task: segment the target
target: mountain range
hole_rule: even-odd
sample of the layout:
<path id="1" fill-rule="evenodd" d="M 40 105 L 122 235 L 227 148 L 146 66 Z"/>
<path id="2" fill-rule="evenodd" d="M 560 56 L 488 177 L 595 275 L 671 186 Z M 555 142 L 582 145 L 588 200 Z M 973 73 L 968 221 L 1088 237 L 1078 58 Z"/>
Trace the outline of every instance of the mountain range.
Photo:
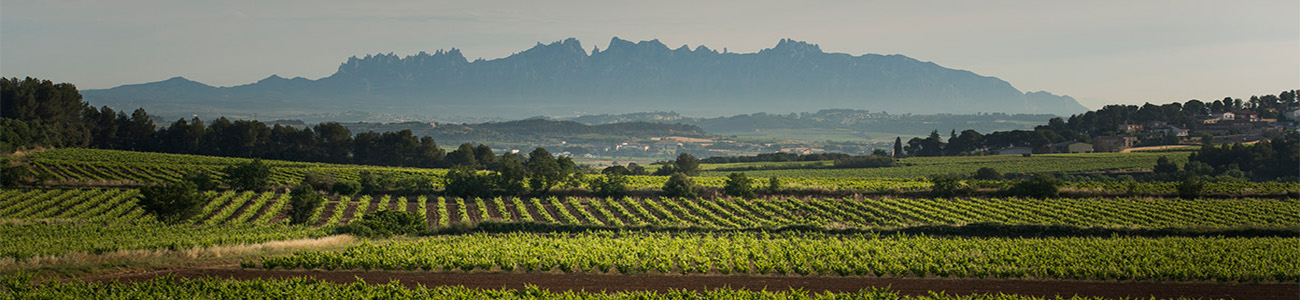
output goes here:
<path id="1" fill-rule="evenodd" d="M 675 111 L 688 115 L 728 115 L 758 112 L 806 112 L 829 108 L 860 109 L 898 113 L 973 113 L 980 112 L 1029 113 L 1067 115 L 1088 110 L 1072 98 L 1044 92 L 1022 92 L 1001 79 L 950 68 L 900 55 L 826 53 L 818 45 L 783 38 L 776 46 L 753 53 L 736 53 L 714 50 L 704 46 L 671 48 L 656 40 L 633 42 L 614 37 L 606 47 L 586 51 L 579 41 L 572 38 L 530 48 L 504 58 L 468 60 L 457 48 L 401 57 L 390 53 L 349 58 L 330 76 L 313 80 L 299 77 L 290 79 L 274 75 L 253 83 L 228 87 L 216 87 L 178 77 L 156 82 L 82 91 L 85 99 L 95 106 L 105 105 L 121 109 L 143 107 L 150 112 L 174 115 L 259 112 L 265 114 L 326 113 L 356 110 L 372 112 L 451 116 L 518 118 L 542 115 L 560 116 L 647 111 Z"/>

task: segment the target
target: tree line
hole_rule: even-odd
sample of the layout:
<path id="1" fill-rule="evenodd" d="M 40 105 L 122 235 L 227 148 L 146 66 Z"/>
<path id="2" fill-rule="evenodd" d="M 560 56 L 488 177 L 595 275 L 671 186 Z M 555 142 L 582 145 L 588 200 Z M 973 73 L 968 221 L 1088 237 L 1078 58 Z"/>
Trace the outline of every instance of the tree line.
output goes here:
<path id="1" fill-rule="evenodd" d="M 1200 118 L 1215 113 L 1255 110 L 1263 118 L 1285 119 L 1283 112 L 1300 104 L 1297 99 L 1300 90 L 1288 90 L 1275 95 L 1253 96 L 1247 101 L 1230 98 L 1208 102 L 1193 100 L 1182 103 L 1131 105 L 1108 105 L 1100 109 L 1070 116 L 1066 118 L 1056 117 L 1048 120 L 1048 124 L 1037 126 L 1031 130 L 998 131 L 986 134 L 974 130 L 952 131 L 945 140 L 936 129 L 925 138 L 917 137 L 904 142 L 900 138 L 895 141 L 894 156 L 935 156 L 975 154 L 983 150 L 1017 147 L 1041 148 L 1053 143 L 1069 141 L 1090 142 L 1093 137 L 1123 134 L 1123 125 L 1161 122 L 1183 128 L 1189 128 L 1200 122 Z"/>
<path id="2" fill-rule="evenodd" d="M 339 123 L 324 123 L 303 129 L 278 124 L 271 126 L 256 120 L 230 120 L 223 117 L 206 123 L 197 117 L 187 120 L 182 118 L 161 129 L 144 109 L 137 109 L 129 114 L 108 107 L 96 108 L 83 101 L 75 86 L 67 83 L 55 83 L 28 77 L 24 79 L 0 78 L 0 150 L 8 153 L 25 148 L 44 147 L 78 147 L 281 160 L 411 167 L 449 167 L 457 165 L 467 165 L 477 168 L 486 168 L 493 161 L 491 149 L 481 145 L 477 147 L 466 145 L 448 155 L 431 137 L 416 137 L 410 130 L 390 132 L 364 132 L 355 134 Z"/>

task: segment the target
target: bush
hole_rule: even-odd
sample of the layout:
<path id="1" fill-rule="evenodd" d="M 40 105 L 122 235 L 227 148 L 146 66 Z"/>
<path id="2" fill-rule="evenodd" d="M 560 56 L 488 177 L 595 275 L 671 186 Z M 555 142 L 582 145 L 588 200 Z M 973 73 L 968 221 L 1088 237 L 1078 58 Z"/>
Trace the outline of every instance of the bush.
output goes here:
<path id="1" fill-rule="evenodd" d="M 403 212 L 382 210 L 363 216 L 360 220 L 338 228 L 335 232 L 339 233 L 371 238 L 384 237 L 417 233 L 426 229 L 425 218 L 413 212 Z"/>
<path id="2" fill-rule="evenodd" d="M 681 173 L 673 173 L 662 188 L 663 194 L 668 197 L 698 197 L 698 187 L 690 177 Z"/>
<path id="3" fill-rule="evenodd" d="M 1004 196 L 1012 196 L 1038 198 L 1049 198 L 1058 196 L 1060 187 L 1064 184 L 1062 181 L 1050 175 L 1039 174 L 1027 180 L 1020 180 L 1010 187 L 1001 191 Z"/>
<path id="4" fill-rule="evenodd" d="M 11 187 L 22 185 L 34 185 L 40 182 L 38 181 L 35 175 L 27 166 L 19 164 L 20 165 L 5 165 L 0 171 L 0 186 Z"/>
<path id="5" fill-rule="evenodd" d="M 473 197 L 488 197 L 496 187 L 491 177 L 486 174 L 481 174 L 474 169 L 466 166 L 455 166 L 444 176 L 445 194 L 455 196 L 468 198 Z"/>
<path id="6" fill-rule="evenodd" d="M 778 177 L 774 176 L 769 178 L 767 184 L 767 189 L 769 193 L 779 193 L 783 188 L 782 184 Z"/>
<path id="7" fill-rule="evenodd" d="M 198 214 L 202 208 L 203 200 L 194 184 L 187 182 L 147 186 L 140 189 L 141 197 L 138 202 L 145 212 L 156 217 L 160 221 L 169 224 L 177 224 Z"/>
<path id="8" fill-rule="evenodd" d="M 265 164 L 259 159 L 254 159 L 248 162 L 228 166 L 223 170 L 227 178 L 226 182 L 234 189 L 239 190 L 252 190 L 257 191 L 266 189 L 269 185 L 271 172 L 270 167 Z"/>
<path id="9" fill-rule="evenodd" d="M 1184 199 L 1191 199 L 1200 197 L 1204 195 L 1205 182 L 1199 179 L 1195 176 L 1187 176 L 1177 185 L 1178 197 Z"/>
<path id="10" fill-rule="evenodd" d="M 182 181 L 189 182 L 195 185 L 197 190 L 204 191 L 216 190 L 220 186 L 220 182 L 217 180 L 206 170 L 196 169 L 186 173 L 182 179 Z"/>
<path id="11" fill-rule="evenodd" d="M 302 183 L 308 185 L 312 188 L 319 191 L 326 191 L 331 189 L 336 179 L 332 175 L 312 171 L 305 174 Z"/>
<path id="12" fill-rule="evenodd" d="M 1179 167 L 1175 164 L 1171 162 L 1166 156 L 1159 157 L 1155 166 L 1153 169 L 1153 172 L 1159 174 L 1167 174 L 1174 173 L 1179 171 Z"/>
<path id="13" fill-rule="evenodd" d="M 734 172 L 729 174 L 724 186 L 724 192 L 728 195 L 738 197 L 744 197 L 751 198 L 755 196 L 752 185 L 753 184 L 753 180 L 749 178 L 743 173 L 738 172 Z"/>
<path id="14" fill-rule="evenodd" d="M 324 202 L 324 198 L 310 185 L 305 182 L 297 186 L 291 191 L 290 197 L 290 208 L 288 213 L 291 224 L 304 224 L 314 220 L 309 219 L 314 215 L 315 211 L 321 207 Z"/>
<path id="15" fill-rule="evenodd" d="M 335 181 L 331 188 L 332 192 L 339 194 L 339 195 L 350 196 L 354 195 L 361 191 L 362 188 L 360 182 L 353 180 L 338 180 L 340 181 Z"/>
<path id="16" fill-rule="evenodd" d="M 1003 175 L 995 169 L 990 167 L 982 167 L 976 171 L 973 177 L 974 179 L 987 180 L 998 180 L 1003 178 Z"/>
<path id="17" fill-rule="evenodd" d="M 387 181 L 375 174 L 369 171 L 361 171 L 358 177 L 358 181 L 361 187 L 360 192 L 362 194 L 375 194 L 383 192 L 389 189 Z"/>
<path id="18" fill-rule="evenodd" d="M 950 197 L 970 194 L 974 192 L 974 188 L 967 184 L 958 175 L 935 175 L 930 177 L 930 182 L 932 183 L 931 194 L 935 197 Z"/>
<path id="19" fill-rule="evenodd" d="M 627 183 L 628 181 L 626 175 L 619 173 L 609 173 L 604 176 L 604 178 L 593 178 L 590 183 L 590 185 L 594 194 L 599 197 L 620 197 L 626 195 L 628 191 Z"/>

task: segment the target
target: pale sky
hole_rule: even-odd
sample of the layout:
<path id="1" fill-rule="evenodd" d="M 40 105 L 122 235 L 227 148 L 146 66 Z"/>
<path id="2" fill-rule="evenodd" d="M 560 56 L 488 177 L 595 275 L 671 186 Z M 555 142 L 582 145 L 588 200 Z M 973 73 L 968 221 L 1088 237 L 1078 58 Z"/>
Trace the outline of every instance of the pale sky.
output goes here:
<path id="1" fill-rule="evenodd" d="M 1005 80 L 1024 92 L 1041 90 L 1073 96 L 1092 109 L 1108 103 L 1152 103 L 1271 94 L 1300 86 L 1300 1 L 710 1 L 555 1 L 120 1 L 0 0 L 0 75 L 7 77 L 34 77 L 75 84 L 83 90 L 163 80 L 177 75 L 216 86 L 247 84 L 272 75 L 315 79 L 331 75 L 348 57 L 391 52 L 402 56 L 458 47 L 469 58 L 500 58 L 536 45 L 575 37 L 590 51 L 594 45 L 604 49 L 612 36 L 634 41 L 658 39 L 671 47 L 704 45 L 733 52 L 753 52 L 774 46 L 782 37 L 819 44 L 824 51 L 854 54 L 898 54 Z"/>

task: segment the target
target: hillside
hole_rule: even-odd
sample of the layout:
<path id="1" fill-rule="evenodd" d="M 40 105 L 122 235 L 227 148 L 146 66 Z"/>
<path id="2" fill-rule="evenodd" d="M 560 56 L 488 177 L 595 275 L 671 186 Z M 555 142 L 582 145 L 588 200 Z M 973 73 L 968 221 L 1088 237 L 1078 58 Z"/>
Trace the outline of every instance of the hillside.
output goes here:
<path id="1" fill-rule="evenodd" d="M 237 113 L 258 112 L 263 114 L 326 113 L 358 110 L 385 113 L 518 118 L 542 115 L 568 115 L 670 110 L 690 115 L 726 115 L 760 112 L 794 112 L 833 108 L 862 109 L 895 113 L 969 113 L 982 112 L 1070 114 L 1087 110 L 1072 98 L 1043 92 L 1024 93 L 1003 80 L 898 55 L 826 53 L 814 44 L 784 39 L 775 46 L 755 53 L 736 53 L 714 50 L 704 46 L 670 48 L 657 40 L 633 42 L 615 38 L 603 49 L 597 47 L 588 52 L 575 38 L 542 45 L 500 59 L 469 61 L 458 49 L 400 57 L 391 53 L 348 58 L 333 75 L 321 79 L 285 78 L 274 75 L 254 83 L 230 87 L 215 87 L 178 77 L 158 82 L 82 91 L 88 101 L 97 106 L 144 107 L 154 113 Z"/>

